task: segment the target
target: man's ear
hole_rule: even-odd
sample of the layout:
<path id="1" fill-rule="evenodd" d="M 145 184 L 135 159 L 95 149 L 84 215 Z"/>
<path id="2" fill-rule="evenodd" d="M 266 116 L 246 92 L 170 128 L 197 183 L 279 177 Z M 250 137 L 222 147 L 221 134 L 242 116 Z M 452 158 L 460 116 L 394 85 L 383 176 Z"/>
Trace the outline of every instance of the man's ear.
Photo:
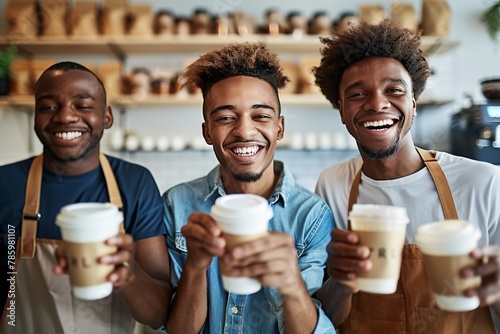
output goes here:
<path id="1" fill-rule="evenodd" d="M 206 143 L 209 145 L 213 145 L 213 142 L 211 138 L 207 123 L 205 122 L 203 122 L 202 125 L 202 134 L 204 138 Z"/>
<path id="2" fill-rule="evenodd" d="M 285 123 L 284 118 L 283 116 L 280 116 L 278 122 L 279 122 L 278 127 L 277 139 L 280 140 L 283 138 L 284 134 Z"/>
<path id="3" fill-rule="evenodd" d="M 114 120 L 111 107 L 110 106 L 106 106 L 104 113 L 104 128 L 107 129 L 111 128 L 112 125 Z"/>

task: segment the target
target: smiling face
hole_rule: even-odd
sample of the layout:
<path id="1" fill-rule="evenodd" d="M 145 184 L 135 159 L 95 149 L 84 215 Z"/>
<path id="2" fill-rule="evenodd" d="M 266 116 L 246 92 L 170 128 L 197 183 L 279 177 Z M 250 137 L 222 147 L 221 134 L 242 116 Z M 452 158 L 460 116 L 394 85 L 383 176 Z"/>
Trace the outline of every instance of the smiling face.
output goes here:
<path id="1" fill-rule="evenodd" d="M 62 164 L 78 161 L 75 167 L 74 173 L 84 172 L 98 165 L 99 143 L 104 131 L 112 125 L 113 120 L 110 108 L 106 106 L 104 92 L 97 80 L 91 73 L 79 70 L 62 71 L 58 70 L 52 70 L 44 73 L 38 81 L 35 92 L 35 132 L 44 146 L 45 163 L 50 169 L 51 163 L 56 162 Z"/>
<path id="2" fill-rule="evenodd" d="M 402 64 L 395 59 L 383 57 L 372 57 L 364 59 L 353 64 L 344 71 L 340 84 L 340 91 L 339 108 L 342 120 L 349 132 L 356 140 L 361 153 L 375 160 L 381 160 L 391 157 L 405 141 L 412 141 L 409 133 L 415 113 L 416 103 L 413 97 L 411 78 Z"/>
<path id="3" fill-rule="evenodd" d="M 204 138 L 209 145 L 213 145 L 213 149 L 222 168 L 222 179 L 227 190 L 232 183 L 251 183 L 262 180 L 268 184 L 274 185 L 273 162 L 277 141 L 283 137 L 284 123 L 283 117 L 279 115 L 280 109 L 279 103 L 275 90 L 265 81 L 257 78 L 245 76 L 235 76 L 220 81 L 213 85 L 205 98 L 204 107 L 205 122 L 202 126 Z"/>

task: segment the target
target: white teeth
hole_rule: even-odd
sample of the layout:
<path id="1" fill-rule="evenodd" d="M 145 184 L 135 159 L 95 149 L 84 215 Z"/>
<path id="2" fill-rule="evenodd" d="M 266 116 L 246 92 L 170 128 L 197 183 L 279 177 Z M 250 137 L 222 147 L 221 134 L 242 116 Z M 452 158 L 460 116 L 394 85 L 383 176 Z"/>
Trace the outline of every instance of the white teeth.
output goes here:
<path id="1" fill-rule="evenodd" d="M 55 136 L 64 140 L 69 140 L 82 136 L 82 132 L 77 131 L 73 131 L 71 132 L 61 132 L 55 133 Z"/>
<path id="2" fill-rule="evenodd" d="M 252 146 L 250 147 L 239 147 L 234 149 L 233 152 L 239 155 L 244 156 L 251 156 L 255 154 L 259 149 L 259 147 L 257 146 Z"/>
<path id="3" fill-rule="evenodd" d="M 363 123 L 363 126 L 367 128 L 368 127 L 375 127 L 390 126 L 394 124 L 394 121 L 391 119 L 384 119 L 386 120 L 372 121 L 371 121 Z"/>

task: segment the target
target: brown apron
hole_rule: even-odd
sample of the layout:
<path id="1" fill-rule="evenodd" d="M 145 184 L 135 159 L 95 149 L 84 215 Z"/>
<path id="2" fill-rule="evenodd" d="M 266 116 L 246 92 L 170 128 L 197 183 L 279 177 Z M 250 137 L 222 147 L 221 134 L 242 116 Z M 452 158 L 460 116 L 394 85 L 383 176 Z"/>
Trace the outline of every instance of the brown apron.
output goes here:
<path id="1" fill-rule="evenodd" d="M 406 334 L 426 333 L 439 334 L 447 333 L 454 334 L 460 333 L 469 334 L 476 333 L 480 334 L 495 333 L 494 327 L 488 307 L 483 307 L 467 312 L 449 312 L 439 309 L 435 304 L 425 270 L 421 253 L 414 244 L 405 244 L 403 250 L 401 271 L 396 293 L 388 295 L 366 293 L 361 291 L 353 295 L 352 300 L 351 312 L 339 329 L 342 334 L 348 333 L 357 334 L 371 333 Z M 445 176 L 438 162 L 430 152 L 416 148 L 433 178 L 446 219 L 457 219 L 458 217 L 450 189 Z M 354 179 L 350 192 L 348 213 L 357 199 L 362 167 Z M 351 229 L 349 221 L 348 229 Z"/>
<path id="2" fill-rule="evenodd" d="M 68 333 L 115 334 L 130 333 L 134 331 L 135 322 L 120 297 L 113 294 L 101 300 L 91 301 L 80 300 L 72 296 L 68 275 L 53 275 L 52 269 L 56 262 L 54 251 L 63 241 L 36 238 L 39 215 L 39 200 L 43 168 L 43 154 L 33 160 L 28 176 L 21 234 L 16 251 L 16 287 L 14 303 L 15 307 L 15 328 L 9 316 L 13 312 L 6 310 L 12 302 L 8 297 L 0 325 L 1 333 Z M 122 209 L 123 205 L 114 174 L 106 157 L 101 153 L 100 162 L 106 181 L 110 202 Z"/>

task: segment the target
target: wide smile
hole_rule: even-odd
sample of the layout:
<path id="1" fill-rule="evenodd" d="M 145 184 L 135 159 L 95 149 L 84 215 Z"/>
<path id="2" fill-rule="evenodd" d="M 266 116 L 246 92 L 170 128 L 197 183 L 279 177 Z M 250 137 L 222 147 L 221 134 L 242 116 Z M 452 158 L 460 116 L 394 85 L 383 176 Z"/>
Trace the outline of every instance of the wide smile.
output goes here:
<path id="1" fill-rule="evenodd" d="M 361 123 L 361 126 L 371 131 L 382 131 L 386 130 L 390 128 L 396 123 L 397 123 L 397 120 L 389 118 L 386 119 L 370 121 L 366 121 Z"/>
<path id="2" fill-rule="evenodd" d="M 252 145 L 254 146 L 238 147 L 232 148 L 231 151 L 235 154 L 242 157 L 251 157 L 257 154 L 257 152 L 262 148 L 257 145 Z"/>
<path id="3" fill-rule="evenodd" d="M 54 135 L 58 138 L 63 140 L 67 140 L 69 141 L 82 136 L 84 134 L 80 131 L 71 131 L 67 132 L 55 132 Z"/>

